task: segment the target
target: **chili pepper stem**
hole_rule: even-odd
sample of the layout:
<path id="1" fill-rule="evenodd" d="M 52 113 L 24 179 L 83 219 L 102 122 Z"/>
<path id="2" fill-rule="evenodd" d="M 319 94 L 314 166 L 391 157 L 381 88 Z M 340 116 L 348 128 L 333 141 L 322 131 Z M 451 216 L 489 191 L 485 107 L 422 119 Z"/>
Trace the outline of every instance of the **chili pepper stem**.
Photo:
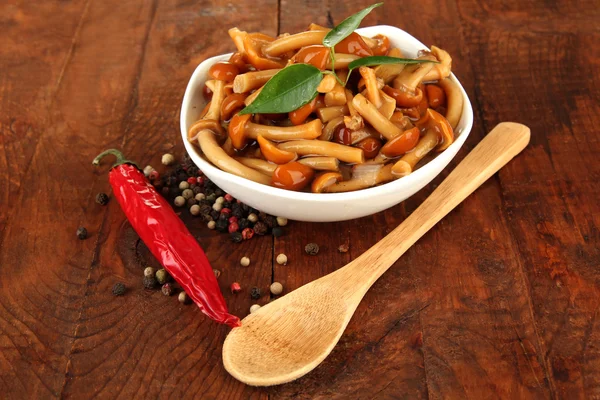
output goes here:
<path id="1" fill-rule="evenodd" d="M 114 155 L 117 161 L 110 167 L 112 168 L 124 164 L 130 164 L 134 165 L 139 168 L 136 163 L 132 161 L 125 158 L 123 154 L 119 150 L 115 149 L 109 149 L 104 151 L 94 158 L 92 164 L 95 166 L 101 165 L 100 164 L 101 159 L 108 155 Z"/>

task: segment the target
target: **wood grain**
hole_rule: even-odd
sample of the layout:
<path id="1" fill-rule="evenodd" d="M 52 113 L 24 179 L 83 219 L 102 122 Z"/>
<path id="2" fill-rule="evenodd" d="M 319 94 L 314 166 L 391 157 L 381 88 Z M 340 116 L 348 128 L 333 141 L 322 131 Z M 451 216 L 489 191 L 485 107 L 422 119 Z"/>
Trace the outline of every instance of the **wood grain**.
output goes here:
<path id="1" fill-rule="evenodd" d="M 365 19 L 365 25 L 383 23 L 402 27 L 425 43 L 446 48 L 454 58 L 453 69 L 465 86 L 476 111 L 476 124 L 457 162 L 496 124 L 504 120 L 516 120 L 532 127 L 532 144 L 528 150 L 424 237 L 368 292 L 336 349 L 320 367 L 297 382 L 270 389 L 249 389 L 229 377 L 221 366 L 220 347 L 227 330 L 209 323 L 194 309 L 140 288 L 141 267 L 153 262 L 126 223 L 117 204 L 102 208 L 93 202 L 96 192 L 109 191 L 104 170 L 91 170 L 90 159 L 107 146 L 120 147 L 139 163 L 157 166 L 164 150 L 181 154 L 177 114 L 185 85 L 195 66 L 206 57 L 233 49 L 225 33 L 230 26 L 272 33 L 303 30 L 311 21 L 328 26 L 371 3 L 367 1 L 266 0 L 229 2 L 75 0 L 70 2 L 3 2 L 0 6 L 0 241 L 0 392 L 7 398 L 93 397 L 318 398 L 517 398 L 592 398 L 600 396 L 599 269 L 600 219 L 598 124 L 600 120 L 598 76 L 599 10 L 595 1 L 496 1 L 458 0 L 387 3 Z M 280 280 L 287 291 L 337 269 L 369 248 L 413 211 L 443 177 L 402 204 L 375 216 L 334 224 L 291 223 L 284 238 L 266 238 L 233 246 L 195 220 L 187 221 L 212 260 L 224 272 L 219 281 L 224 289 L 236 278 L 245 286 L 258 285 L 266 292 L 270 280 Z M 225 293 L 233 311 L 243 317 L 251 302 L 246 292 L 234 297 Z M 123 298 L 111 297 L 110 288 L 115 281 L 125 281 L 132 290 Z M 320 244 L 319 265 L 302 251 L 309 241 Z M 86 225 L 91 237 L 82 243 L 74 237 L 78 225 Z M 272 256 L 284 251 L 291 260 L 287 266 L 274 265 Z M 252 266 L 245 270 L 237 265 L 242 254 L 252 258 Z M 350 243 L 348 254 L 336 250 L 341 243 Z"/>

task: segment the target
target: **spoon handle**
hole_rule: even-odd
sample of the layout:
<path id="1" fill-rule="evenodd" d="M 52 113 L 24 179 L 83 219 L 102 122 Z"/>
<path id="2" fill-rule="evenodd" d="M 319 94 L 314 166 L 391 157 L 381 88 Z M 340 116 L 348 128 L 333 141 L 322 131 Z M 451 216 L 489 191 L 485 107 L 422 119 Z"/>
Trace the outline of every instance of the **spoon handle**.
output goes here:
<path id="1" fill-rule="evenodd" d="M 504 122 L 497 125 L 459 164 L 420 206 L 396 228 L 383 239 L 341 270 L 348 274 L 345 280 L 349 295 L 362 297 L 374 282 L 390 267 L 420 238 L 482 184 L 526 147 L 530 138 L 530 129 L 525 125 L 509 122 Z"/>

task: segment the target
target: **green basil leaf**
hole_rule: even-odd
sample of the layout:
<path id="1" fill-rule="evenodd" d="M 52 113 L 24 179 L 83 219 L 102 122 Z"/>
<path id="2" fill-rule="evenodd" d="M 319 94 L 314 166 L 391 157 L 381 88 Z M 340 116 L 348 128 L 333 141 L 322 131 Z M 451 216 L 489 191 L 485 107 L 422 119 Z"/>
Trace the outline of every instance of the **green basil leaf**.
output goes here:
<path id="1" fill-rule="evenodd" d="M 348 36 L 358 28 L 362 20 L 375 8 L 383 5 L 382 1 L 381 3 L 374 4 L 345 19 L 325 36 L 323 40 L 323 45 L 332 48 Z"/>
<path id="2" fill-rule="evenodd" d="M 353 60 L 348 66 L 350 71 L 359 67 L 364 66 L 373 66 L 385 64 L 414 64 L 431 62 L 434 63 L 440 63 L 432 60 L 425 60 L 413 59 L 401 58 L 385 56 L 369 56 Z"/>
<path id="3" fill-rule="evenodd" d="M 317 88 L 322 78 L 322 72 L 314 66 L 307 64 L 293 64 L 283 69 L 273 76 L 265 85 L 255 100 L 248 106 L 243 109 L 239 114 L 262 113 L 285 113 L 293 111 L 311 101 L 315 96 L 317 92 Z"/>

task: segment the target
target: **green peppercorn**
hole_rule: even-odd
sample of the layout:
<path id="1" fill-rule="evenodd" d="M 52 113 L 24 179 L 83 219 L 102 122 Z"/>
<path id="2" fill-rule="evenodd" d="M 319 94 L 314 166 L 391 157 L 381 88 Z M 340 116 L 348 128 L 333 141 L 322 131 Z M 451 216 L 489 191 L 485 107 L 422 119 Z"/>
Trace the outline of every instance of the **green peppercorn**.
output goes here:
<path id="1" fill-rule="evenodd" d="M 166 283 L 170 280 L 170 276 L 165 269 L 160 269 L 156 272 L 155 276 L 158 283 L 162 285 Z"/>
<path id="2" fill-rule="evenodd" d="M 254 300 L 256 300 L 260 298 L 261 297 L 261 293 L 259 288 L 257 287 L 252 287 L 250 291 L 250 297 Z"/>
<path id="3" fill-rule="evenodd" d="M 173 287 L 170 283 L 166 283 L 162 285 L 161 292 L 166 296 L 171 296 L 173 293 Z"/>
<path id="4" fill-rule="evenodd" d="M 104 193 L 98 193 L 96 196 L 96 202 L 101 205 L 105 205 L 108 203 L 109 199 L 108 195 Z"/>
<path id="5" fill-rule="evenodd" d="M 113 285 L 112 290 L 113 295 L 118 296 L 119 296 L 123 295 L 126 291 L 126 287 L 123 283 L 119 282 Z"/>
<path id="6" fill-rule="evenodd" d="M 88 234 L 88 232 L 86 228 L 84 227 L 79 227 L 76 232 L 76 235 L 78 239 L 83 240 L 87 238 Z"/>
<path id="7" fill-rule="evenodd" d="M 319 250 L 319 246 L 315 243 L 310 243 L 305 246 L 305 252 L 310 255 L 314 255 L 318 254 Z"/>

